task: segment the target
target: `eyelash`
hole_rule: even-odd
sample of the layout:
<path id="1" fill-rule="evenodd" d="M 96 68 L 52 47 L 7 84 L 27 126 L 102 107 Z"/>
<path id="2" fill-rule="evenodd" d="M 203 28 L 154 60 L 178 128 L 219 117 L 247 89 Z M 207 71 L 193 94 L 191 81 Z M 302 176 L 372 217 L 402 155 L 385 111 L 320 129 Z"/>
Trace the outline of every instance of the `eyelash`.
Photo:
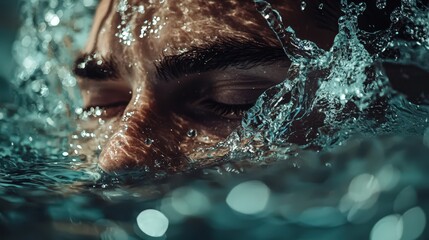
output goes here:
<path id="1" fill-rule="evenodd" d="M 208 100 L 201 101 L 200 106 L 207 110 L 208 110 L 219 116 L 229 118 L 233 117 L 234 118 L 240 118 L 255 104 L 246 104 L 232 105 L 221 103 L 208 99 Z"/>
<path id="2" fill-rule="evenodd" d="M 87 115 L 94 117 L 111 117 L 117 115 L 122 112 L 128 104 L 128 102 L 116 102 L 111 104 L 100 106 L 89 106 L 84 108 L 82 112 Z M 103 113 L 99 116 L 95 116 L 95 111 L 97 108 Z"/>

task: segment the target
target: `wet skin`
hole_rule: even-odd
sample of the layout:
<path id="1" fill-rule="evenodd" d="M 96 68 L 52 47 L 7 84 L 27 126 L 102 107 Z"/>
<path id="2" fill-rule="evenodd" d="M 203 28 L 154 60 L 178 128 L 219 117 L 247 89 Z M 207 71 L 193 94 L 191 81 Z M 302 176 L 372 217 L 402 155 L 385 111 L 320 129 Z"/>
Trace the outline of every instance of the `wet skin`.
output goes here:
<path id="1" fill-rule="evenodd" d="M 101 115 L 90 117 L 80 122 L 79 129 L 94 133 L 95 137 L 79 143 L 84 147 L 78 152 L 96 158 L 95 150 L 101 151 L 98 161 L 99 167 L 108 172 L 121 172 L 131 169 L 160 170 L 168 172 L 179 172 L 187 168 L 189 159 L 198 161 L 201 156 L 196 149 L 213 146 L 223 140 L 239 125 L 244 114 L 255 102 L 260 94 L 270 87 L 281 82 L 285 77 L 289 64 L 277 39 L 251 1 L 226 0 L 221 2 L 201 0 L 151 2 L 139 0 L 128 1 L 128 11 L 118 12 L 118 0 L 101 0 L 95 17 L 92 30 L 86 47 L 76 63 L 75 72 L 78 77 L 85 108 L 100 107 Z M 282 15 L 286 24 L 294 28 L 298 36 L 315 42 L 324 49 L 329 48 L 335 35 L 335 26 L 320 21 L 314 17 L 318 4 L 308 6 L 306 11 L 301 11 L 301 1 L 281 1 L 270 2 Z M 133 41 L 127 42 L 117 34 L 129 24 L 133 33 Z M 144 6 L 144 13 L 131 13 L 132 7 Z M 142 27 L 149 27 L 149 22 L 151 29 L 142 32 Z M 328 14 L 329 8 L 325 8 L 323 15 Z"/>

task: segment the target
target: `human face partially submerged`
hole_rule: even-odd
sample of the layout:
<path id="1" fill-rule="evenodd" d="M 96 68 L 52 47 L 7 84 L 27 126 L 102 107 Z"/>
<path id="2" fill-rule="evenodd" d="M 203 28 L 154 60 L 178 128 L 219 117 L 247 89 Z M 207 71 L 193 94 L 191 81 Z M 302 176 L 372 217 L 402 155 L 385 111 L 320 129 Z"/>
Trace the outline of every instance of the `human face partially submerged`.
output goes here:
<path id="1" fill-rule="evenodd" d="M 89 40 L 83 55 L 76 62 L 75 71 L 78 75 L 85 109 L 100 107 L 101 112 L 81 123 L 81 128 L 92 130 L 96 137 L 85 143 L 87 153 L 101 148 L 98 165 L 107 172 L 119 172 L 129 169 L 161 170 L 168 172 L 178 172 L 186 169 L 189 160 L 198 161 L 197 149 L 213 146 L 226 138 L 239 125 L 244 114 L 266 89 L 284 80 L 290 63 L 275 36 L 262 16 L 256 11 L 253 1 L 227 0 L 223 1 L 190 0 L 184 1 L 102 0 L 98 8 Z M 286 24 L 293 27 L 299 37 L 312 40 L 325 49 L 330 45 L 335 34 L 334 28 L 322 27 L 311 11 L 301 12 L 300 1 L 279 1 L 271 2 L 286 20 Z"/>

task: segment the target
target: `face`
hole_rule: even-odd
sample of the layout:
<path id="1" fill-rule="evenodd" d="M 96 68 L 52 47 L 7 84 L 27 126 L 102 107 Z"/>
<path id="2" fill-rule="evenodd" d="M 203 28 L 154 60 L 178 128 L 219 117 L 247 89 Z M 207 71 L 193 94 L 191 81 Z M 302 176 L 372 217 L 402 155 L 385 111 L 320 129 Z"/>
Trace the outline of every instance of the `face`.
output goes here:
<path id="1" fill-rule="evenodd" d="M 187 168 L 190 162 L 198 164 L 201 153 L 198 149 L 215 146 L 239 126 L 243 115 L 266 89 L 283 81 L 290 64 L 274 34 L 267 25 L 266 21 L 256 10 L 253 1 L 226 0 L 221 2 L 202 0 L 170 1 L 138 0 L 102 0 L 97 10 L 92 29 L 86 48 L 76 62 L 75 71 L 78 77 L 85 109 L 79 128 L 92 134 L 88 141 L 79 144 L 86 147 L 81 152 L 96 159 L 99 151 L 98 165 L 107 172 L 120 172 L 130 169 L 141 169 L 147 171 L 177 172 Z M 288 1 L 281 0 L 270 3 L 281 13 L 286 24 L 292 26 L 299 37 L 314 41 L 325 49 L 331 44 L 335 31 L 325 26 L 313 16 L 318 6 L 309 6 L 307 11 L 301 11 L 300 1 Z"/>

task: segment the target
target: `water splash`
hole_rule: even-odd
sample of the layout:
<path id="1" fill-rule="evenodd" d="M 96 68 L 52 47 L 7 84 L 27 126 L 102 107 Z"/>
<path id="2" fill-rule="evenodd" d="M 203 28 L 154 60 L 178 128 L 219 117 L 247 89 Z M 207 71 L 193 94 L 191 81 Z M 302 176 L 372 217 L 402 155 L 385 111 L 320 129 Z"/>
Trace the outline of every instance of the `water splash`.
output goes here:
<path id="1" fill-rule="evenodd" d="M 377 8 L 380 9 L 384 9 L 386 7 L 387 1 L 385 0 L 377 0 L 376 3 Z"/>
<path id="2" fill-rule="evenodd" d="M 323 51 L 318 48 L 315 44 L 310 41 L 298 39 L 295 34 L 292 28 L 289 27 L 285 28 L 282 18 L 280 14 L 277 10 L 273 9 L 271 5 L 267 2 L 262 0 L 254 0 L 257 9 L 266 20 L 271 29 L 272 29 L 281 43 L 286 54 L 291 60 L 296 60 L 301 58 L 306 59 L 310 59 L 318 56 L 319 55 L 323 54 Z"/>
<path id="3" fill-rule="evenodd" d="M 339 18 L 339 32 L 330 50 L 325 52 L 309 41 L 301 42 L 290 27 L 285 27 L 278 11 L 265 1 L 255 1 L 256 8 L 267 21 L 268 25 L 276 34 L 287 56 L 291 59 L 292 63 L 285 81 L 264 93 L 242 121 L 242 128 L 232 134 L 228 140 L 219 146 L 229 148 L 233 153 L 226 159 L 239 159 L 246 152 L 251 155 L 244 155 L 258 162 L 271 157 L 273 152 L 281 154 L 278 148 L 283 149 L 287 156 L 295 150 L 289 151 L 289 143 L 296 143 L 301 146 L 319 149 L 340 145 L 353 135 L 370 136 L 395 132 L 399 134 L 421 134 L 426 127 L 427 106 L 415 106 L 405 100 L 404 96 L 396 94 L 390 85 L 389 79 L 380 63 L 392 61 L 420 66 L 427 69 L 427 48 L 411 48 L 427 41 L 426 35 L 413 35 L 414 41 L 395 40 L 393 36 L 399 32 L 403 26 L 421 26 L 427 23 L 424 9 L 419 9 L 413 2 L 405 1 L 399 10 L 393 11 L 392 16 L 398 15 L 399 19 L 392 22 L 391 27 L 386 30 L 370 33 L 360 29 L 358 18 L 366 9 L 366 3 L 355 4 L 342 1 L 343 16 Z M 416 124 L 406 126 L 407 119 L 412 119 Z M 269 147 L 261 149 L 260 144 Z M 403 47 L 392 47 L 399 44 Z M 272 151 L 266 149 L 277 149 Z M 414 16 L 409 18 L 404 16 Z"/>
<path id="4" fill-rule="evenodd" d="M 287 54 L 294 61 L 285 82 L 267 91 L 244 120 L 243 129 L 231 135 L 230 140 L 215 151 L 232 151 L 224 160 L 232 163 L 203 170 L 198 181 L 181 176 L 165 181 L 139 183 L 133 186 L 118 186 L 119 178 L 100 179 L 89 193 L 87 187 L 75 186 L 78 193 L 66 192 L 66 196 L 57 196 L 64 191 L 64 184 L 92 183 L 101 176 L 96 173 L 71 170 L 76 163 L 85 164 L 84 160 L 68 153 L 66 131 L 54 131 L 62 128 L 57 120 L 74 98 L 61 95 L 57 98 L 55 89 L 71 89 L 74 84 L 67 71 L 62 70 L 62 60 L 70 58 L 69 52 L 61 48 L 63 32 L 57 37 L 52 28 L 59 30 L 79 17 L 65 17 L 58 11 L 67 9 L 76 14 L 89 11 L 91 1 L 85 0 L 83 5 L 69 1 L 45 1 L 27 1 L 24 9 L 33 13 L 27 15 L 23 33 L 17 43 L 17 57 L 23 65 L 15 83 L 27 93 L 28 99 L 41 99 L 29 108 L 10 107 L 0 109 L 0 202 L 0 228 L 5 237 L 28 239 L 37 235 L 41 238 L 82 238 L 82 234 L 104 238 L 140 238 L 141 232 L 154 236 L 183 236 L 188 239 L 201 239 L 210 233 L 222 230 L 219 238 L 253 238 L 257 236 L 294 239 L 304 238 L 315 239 L 349 238 L 364 239 L 382 237 L 392 233 L 394 238 L 413 239 L 426 235 L 428 148 L 418 139 L 403 138 L 404 133 L 417 133 L 428 126 L 428 111 L 424 105 L 415 105 L 396 95 L 388 86 L 388 79 L 383 70 L 382 62 L 397 62 L 417 65 L 426 69 L 427 37 L 427 11 L 417 6 L 414 1 L 403 1 L 403 6 L 392 14 L 392 26 L 389 30 L 371 34 L 358 29 L 356 14 L 363 11 L 363 5 L 346 5 L 340 24 L 340 31 L 331 50 L 315 54 L 305 51 L 290 32 L 285 34 L 280 16 L 267 10 L 265 16 L 271 16 L 270 25 L 278 34 Z M 377 137 L 371 140 L 349 142 L 345 147 L 319 153 L 301 150 L 303 146 L 315 145 L 325 147 L 341 143 L 357 132 L 370 136 L 394 132 L 396 136 L 389 138 Z M 177 208 L 177 199 L 185 200 L 188 196 L 177 190 L 184 185 L 189 189 L 198 189 L 200 204 L 204 205 L 204 211 L 198 213 L 198 218 L 186 216 L 189 201 L 181 201 L 181 208 Z M 230 202 L 250 193 L 255 185 L 262 200 L 243 205 Z M 308 129 L 319 116 L 323 116 L 318 129 Z M 146 220 L 157 224 L 155 231 L 142 225 Z M 78 137 L 91 137 L 93 133 L 80 131 Z M 302 146 L 288 143 L 298 139 L 304 139 Z M 151 215 L 138 215 L 145 209 L 153 209 Z M 258 215 L 248 218 L 233 211 Z M 45 56 L 50 51 L 54 52 L 58 59 Z M 381 111 L 382 118 L 367 113 Z M 205 231 L 193 231 L 197 223 Z M 97 115 L 95 107 L 86 114 Z M 76 114 L 83 114 L 82 109 L 75 108 Z M 139 232 L 132 231 L 137 221 Z M 392 40 L 392 36 L 399 36 L 403 39 Z M 397 232 L 398 222 L 403 231 Z M 83 18 L 89 22 L 90 15 Z M 52 111 L 57 114 L 44 114 Z"/>
<path id="5" fill-rule="evenodd" d="M 21 28 L 13 48 L 15 60 L 20 63 L 15 77 L 11 81 L 16 93 L 14 105 L 0 105 L 0 111 L 2 115 L 0 133 L 0 154 L 1 174 L 0 190 L 11 186 L 23 189 L 54 189 L 61 183 L 70 185 L 82 181 L 94 181 L 98 177 L 90 171 L 77 171 L 73 169 L 84 162 L 81 156 L 69 154 L 69 134 L 76 127 L 70 115 L 74 116 L 75 108 L 81 104 L 76 80 L 72 74 L 70 68 L 77 52 L 82 48 L 87 36 L 89 29 L 87 22 L 91 21 L 91 13 L 95 10 L 96 2 L 87 1 L 83 4 L 76 4 L 71 1 L 35 0 L 22 5 L 21 11 L 23 20 Z"/>

